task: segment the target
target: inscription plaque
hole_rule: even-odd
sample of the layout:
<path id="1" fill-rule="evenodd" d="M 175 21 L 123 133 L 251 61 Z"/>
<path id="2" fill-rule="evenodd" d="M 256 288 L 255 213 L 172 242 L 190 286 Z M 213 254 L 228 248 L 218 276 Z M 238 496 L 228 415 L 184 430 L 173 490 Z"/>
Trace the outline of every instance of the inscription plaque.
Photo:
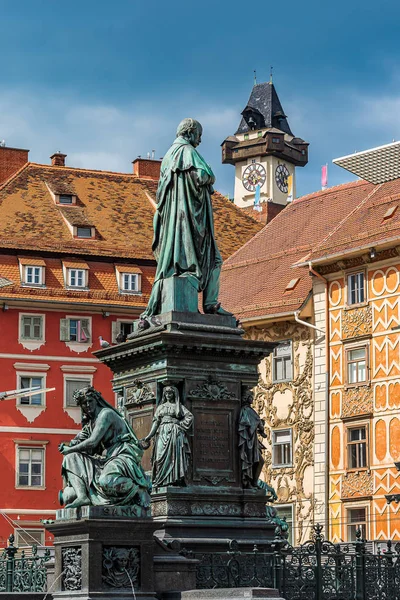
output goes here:
<path id="1" fill-rule="evenodd" d="M 195 479 L 201 478 L 201 473 L 207 472 L 208 473 L 217 471 L 219 472 L 233 474 L 232 455 L 232 424 L 231 411 L 219 412 L 212 410 L 198 409 L 195 413 L 195 421 L 196 427 L 194 439 Z"/>
<path id="2" fill-rule="evenodd" d="M 153 411 L 152 407 L 147 409 L 134 411 L 129 411 L 129 420 L 132 427 L 138 439 L 144 438 L 149 432 L 151 428 L 153 416 Z M 152 446 L 143 452 L 142 464 L 145 471 L 151 471 L 151 464 Z"/>

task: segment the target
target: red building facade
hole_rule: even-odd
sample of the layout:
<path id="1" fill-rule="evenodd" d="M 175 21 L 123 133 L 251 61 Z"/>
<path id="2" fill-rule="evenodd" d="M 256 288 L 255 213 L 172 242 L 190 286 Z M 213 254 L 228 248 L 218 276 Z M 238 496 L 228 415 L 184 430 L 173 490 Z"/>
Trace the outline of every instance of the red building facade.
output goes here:
<path id="1" fill-rule="evenodd" d="M 129 333 L 134 321 L 146 306 L 154 277 L 155 265 L 151 250 L 152 230 L 159 161 L 135 160 L 133 174 L 113 173 L 65 167 L 65 154 L 52 155 L 52 165 L 21 164 L 22 151 L 0 147 L 0 192 L 0 343 L 1 391 L 36 386 L 56 389 L 50 392 L 0 402 L 0 454 L 2 481 L 0 492 L 0 541 L 3 545 L 10 533 L 15 533 L 17 546 L 31 545 L 33 541 L 47 545 L 53 542 L 42 523 L 42 519 L 53 519 L 58 506 L 58 492 L 62 486 L 58 445 L 72 439 L 80 427 L 80 411 L 73 403 L 73 390 L 92 384 L 111 402 L 115 402 L 110 371 L 93 357 L 92 352 L 100 347 L 99 337 L 115 344 L 118 332 Z M 216 235 L 223 256 L 227 257 L 259 231 L 261 226 L 220 195 L 216 193 L 213 198 Z"/>

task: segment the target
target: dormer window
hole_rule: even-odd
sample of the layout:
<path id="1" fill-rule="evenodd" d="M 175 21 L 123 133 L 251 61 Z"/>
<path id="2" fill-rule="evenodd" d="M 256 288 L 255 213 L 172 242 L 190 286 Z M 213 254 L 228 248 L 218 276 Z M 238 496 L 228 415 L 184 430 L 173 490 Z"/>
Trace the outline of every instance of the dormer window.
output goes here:
<path id="1" fill-rule="evenodd" d="M 73 203 L 73 196 L 70 194 L 60 194 L 59 197 L 59 204 L 68 205 L 72 205 Z"/>
<path id="2" fill-rule="evenodd" d="M 138 276 L 137 274 L 127 273 L 123 273 L 122 276 L 122 287 L 123 291 L 133 292 L 137 292 L 138 290 Z"/>
<path id="3" fill-rule="evenodd" d="M 142 272 L 140 268 L 136 266 L 132 265 L 116 265 L 116 274 L 117 278 L 118 286 L 120 293 L 129 294 L 141 294 L 141 280 Z"/>
<path id="4" fill-rule="evenodd" d="M 22 286 L 33 287 L 44 287 L 45 281 L 45 263 L 43 259 L 35 258 L 24 258 L 20 257 L 19 259 L 21 282 Z"/>
<path id="5" fill-rule="evenodd" d="M 89 270 L 87 263 L 79 261 L 63 261 L 63 266 L 64 276 L 65 282 L 67 289 L 84 290 L 88 290 Z"/>
<path id="6" fill-rule="evenodd" d="M 42 285 L 43 281 L 43 267 L 37 266 L 25 266 L 25 283 L 29 285 Z"/>
<path id="7" fill-rule="evenodd" d="M 281 140 L 279 140 L 281 139 L 277 137 L 273 137 L 272 140 L 273 143 L 279 144 Z"/>
<path id="8" fill-rule="evenodd" d="M 94 228 L 90 227 L 76 227 L 76 237 L 78 238 L 82 238 L 86 239 L 94 237 L 93 232 Z"/>
<path id="9" fill-rule="evenodd" d="M 86 287 L 86 275 L 85 270 L 81 269 L 68 269 L 68 285 L 71 287 Z"/>

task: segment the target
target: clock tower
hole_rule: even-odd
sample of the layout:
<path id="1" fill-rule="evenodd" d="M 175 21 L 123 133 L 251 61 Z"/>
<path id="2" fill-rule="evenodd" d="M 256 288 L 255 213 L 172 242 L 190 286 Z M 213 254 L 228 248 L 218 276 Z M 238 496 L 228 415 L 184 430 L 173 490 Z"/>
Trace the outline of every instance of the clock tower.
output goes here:
<path id="1" fill-rule="evenodd" d="M 247 105 L 242 112 L 242 117 L 236 134 L 225 139 L 222 145 L 222 163 L 235 165 L 235 180 L 234 203 L 240 207 L 248 207 L 263 201 L 267 201 L 283 206 L 295 198 L 295 166 L 306 166 L 308 159 L 308 143 L 293 135 L 272 81 L 254 85 Z"/>

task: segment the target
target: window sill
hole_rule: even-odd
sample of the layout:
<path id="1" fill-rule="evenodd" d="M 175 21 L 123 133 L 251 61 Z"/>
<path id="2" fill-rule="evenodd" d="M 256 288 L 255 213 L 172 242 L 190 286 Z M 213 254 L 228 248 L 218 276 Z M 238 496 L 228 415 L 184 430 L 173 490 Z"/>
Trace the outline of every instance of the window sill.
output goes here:
<path id="1" fill-rule="evenodd" d="M 280 469 L 293 468 L 293 463 L 289 463 L 291 464 L 279 465 L 272 465 L 272 469 Z"/>
<path id="2" fill-rule="evenodd" d="M 121 294 L 131 295 L 142 296 L 142 291 L 132 291 L 120 289 L 119 292 Z"/>
<path id="3" fill-rule="evenodd" d="M 344 389 L 345 391 L 349 389 L 352 389 L 366 387 L 371 387 L 371 383 L 369 380 L 364 382 L 350 383 L 345 384 Z"/>
<path id="4" fill-rule="evenodd" d="M 25 486 L 15 485 L 15 489 L 33 491 L 42 491 L 46 490 L 46 486 Z"/>
<path id="5" fill-rule="evenodd" d="M 17 403 L 16 408 L 21 412 L 28 422 L 32 423 L 46 408 L 46 404 L 39 405 L 35 405 L 21 404 Z"/>
<path id="6" fill-rule="evenodd" d="M 66 341 L 65 343 L 66 345 L 70 350 L 79 354 L 80 353 L 88 351 L 91 346 L 92 346 L 92 342 L 90 339 L 88 342 L 84 342 Z"/>
<path id="7" fill-rule="evenodd" d="M 356 475 L 360 473 L 364 473 L 371 474 L 371 472 L 370 467 L 362 467 L 364 468 L 346 469 L 345 476 L 345 477 L 349 474 L 354 474 Z"/>
<path id="8" fill-rule="evenodd" d="M 37 350 L 42 346 L 45 344 L 45 339 L 41 340 L 37 339 L 38 340 L 32 339 L 19 339 L 18 342 L 20 344 L 26 349 L 32 351 Z"/>
<path id="9" fill-rule="evenodd" d="M 279 380 L 272 380 L 272 384 L 287 383 L 291 383 L 293 382 L 293 378 L 289 379 Z"/>
<path id="10" fill-rule="evenodd" d="M 355 309 L 366 307 L 370 304 L 369 303 L 368 301 L 365 301 L 361 303 L 351 304 L 347 304 L 344 306 L 344 310 L 346 311 L 350 310 Z"/>
<path id="11" fill-rule="evenodd" d="M 35 284 L 23 282 L 21 283 L 21 287 L 26 288 L 33 288 L 46 289 L 46 285 L 44 284 Z"/>
<path id="12" fill-rule="evenodd" d="M 86 292 L 90 291 L 90 288 L 86 286 L 66 286 L 66 290 L 73 291 L 81 291 Z"/>

